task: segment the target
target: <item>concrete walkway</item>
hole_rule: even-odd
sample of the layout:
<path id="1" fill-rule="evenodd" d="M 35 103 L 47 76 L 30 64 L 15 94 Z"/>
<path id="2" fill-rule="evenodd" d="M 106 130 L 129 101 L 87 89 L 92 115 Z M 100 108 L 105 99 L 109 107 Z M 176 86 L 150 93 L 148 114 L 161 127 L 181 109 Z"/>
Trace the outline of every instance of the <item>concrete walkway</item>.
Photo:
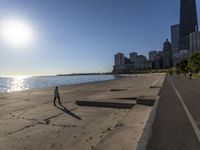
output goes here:
<path id="1" fill-rule="evenodd" d="M 200 150 L 200 144 L 198 136 L 199 132 L 200 122 L 200 80 L 195 79 L 191 80 L 185 77 L 175 76 L 171 77 L 167 76 L 160 94 L 160 100 L 155 120 L 153 127 L 152 135 L 147 148 L 149 150 Z"/>
<path id="2" fill-rule="evenodd" d="M 91 150 L 131 150 L 135 149 L 140 138 L 152 108 L 151 106 L 136 104 L 130 109 L 123 109 L 104 107 L 88 107 L 76 105 L 76 102 L 81 100 L 87 101 L 110 102 L 114 102 L 123 103 L 128 101 L 128 100 L 135 103 L 134 97 L 139 97 L 140 99 L 155 97 L 159 94 L 160 88 L 156 88 L 162 85 L 165 74 L 145 74 L 143 75 L 134 75 L 110 81 L 95 82 L 76 85 L 63 86 L 59 87 L 62 105 L 55 107 L 53 105 L 53 98 L 54 88 L 36 89 L 22 92 L 4 93 L 0 93 L 0 150 Z M 150 88 L 153 84 L 154 88 L 151 88 Z"/>

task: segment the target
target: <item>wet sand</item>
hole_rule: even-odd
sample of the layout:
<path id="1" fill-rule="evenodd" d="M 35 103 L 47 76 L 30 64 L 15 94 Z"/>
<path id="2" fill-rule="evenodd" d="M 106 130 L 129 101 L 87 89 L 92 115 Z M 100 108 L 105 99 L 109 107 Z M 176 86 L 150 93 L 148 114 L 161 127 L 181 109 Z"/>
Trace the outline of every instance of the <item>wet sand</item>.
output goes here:
<path id="1" fill-rule="evenodd" d="M 46 149 L 59 150 L 87 150 L 91 149 L 102 150 L 120 150 L 124 149 L 129 150 L 134 150 L 136 147 L 152 108 L 151 106 L 146 106 L 137 104 L 131 109 L 121 109 L 97 107 L 87 107 L 76 105 L 76 100 L 101 101 L 117 100 L 122 101 L 124 100 L 119 98 L 140 97 L 138 96 L 149 97 L 155 97 L 158 95 L 160 88 L 149 88 L 152 86 L 158 87 L 162 86 L 165 74 L 145 74 L 147 75 L 128 76 L 117 80 L 97 82 L 66 86 L 60 87 L 59 90 L 63 106 L 53 107 L 53 88 L 37 89 L 22 92 L 8 93 L 0 94 L 0 150 L 42 150 Z M 111 89 L 117 89 L 120 91 L 114 91 Z"/>

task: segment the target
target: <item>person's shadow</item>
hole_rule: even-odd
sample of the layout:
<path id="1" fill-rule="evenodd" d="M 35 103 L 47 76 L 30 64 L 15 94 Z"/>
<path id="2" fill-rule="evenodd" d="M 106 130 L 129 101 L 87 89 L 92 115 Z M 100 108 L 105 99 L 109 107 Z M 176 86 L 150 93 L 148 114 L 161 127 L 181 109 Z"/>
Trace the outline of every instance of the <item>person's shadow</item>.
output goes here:
<path id="1" fill-rule="evenodd" d="M 59 104 L 59 106 L 56 105 L 55 107 L 59 109 L 65 113 L 69 114 L 71 116 L 76 118 L 80 120 L 82 120 L 82 118 L 73 113 L 64 106 L 65 105 Z"/>

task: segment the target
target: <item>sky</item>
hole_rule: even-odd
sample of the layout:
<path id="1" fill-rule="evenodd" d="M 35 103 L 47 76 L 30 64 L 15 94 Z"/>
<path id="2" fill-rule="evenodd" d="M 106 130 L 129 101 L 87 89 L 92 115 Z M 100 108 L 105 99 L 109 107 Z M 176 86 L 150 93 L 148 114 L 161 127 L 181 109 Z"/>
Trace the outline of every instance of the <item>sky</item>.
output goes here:
<path id="1" fill-rule="evenodd" d="M 49 75 L 86 72 L 111 72 L 114 62 L 114 54 L 118 52 L 123 52 L 126 56 L 133 51 L 147 56 L 149 51 L 154 50 L 161 50 L 164 41 L 168 38 L 170 39 L 170 25 L 179 23 L 179 0 L 94 0 L 1 0 L 0 9 L 0 22 L 5 20 L 18 18 L 29 24 L 34 32 L 34 39 L 32 43 L 22 48 L 17 48 L 5 43 L 0 38 L 0 76 L 31 75 Z M 197 13 L 200 8 L 200 2 L 197 0 Z"/>

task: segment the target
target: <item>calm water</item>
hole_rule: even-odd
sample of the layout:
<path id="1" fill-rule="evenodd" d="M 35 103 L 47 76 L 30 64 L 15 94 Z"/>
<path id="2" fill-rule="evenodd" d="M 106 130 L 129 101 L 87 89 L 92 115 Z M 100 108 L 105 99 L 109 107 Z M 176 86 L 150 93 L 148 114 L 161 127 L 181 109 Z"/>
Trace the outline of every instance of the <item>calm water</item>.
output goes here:
<path id="1" fill-rule="evenodd" d="M 89 82 L 98 81 L 112 80 L 116 78 L 115 76 L 111 75 L 77 75 L 73 76 L 57 76 L 41 77 L 43 76 L 37 77 L 20 77 L 12 78 L 4 77 L 0 77 L 0 92 L 7 92 L 22 91 L 37 88 L 53 87 L 54 86 L 67 85 L 74 84 L 85 83 Z"/>

